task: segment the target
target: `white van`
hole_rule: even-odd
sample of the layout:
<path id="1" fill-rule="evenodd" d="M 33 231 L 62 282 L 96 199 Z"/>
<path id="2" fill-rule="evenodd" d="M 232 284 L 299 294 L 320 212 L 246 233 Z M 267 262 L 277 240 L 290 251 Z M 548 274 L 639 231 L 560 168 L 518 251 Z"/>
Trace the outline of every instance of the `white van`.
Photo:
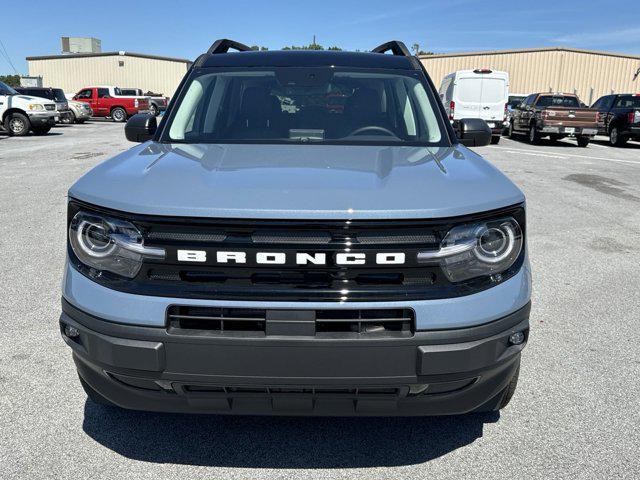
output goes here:
<path id="1" fill-rule="evenodd" d="M 492 144 L 498 144 L 506 118 L 509 89 L 509 76 L 507 72 L 484 69 L 460 70 L 445 76 L 439 89 L 439 94 L 447 112 L 449 119 L 453 122 L 465 118 L 481 118 L 487 122 L 492 131 Z"/>

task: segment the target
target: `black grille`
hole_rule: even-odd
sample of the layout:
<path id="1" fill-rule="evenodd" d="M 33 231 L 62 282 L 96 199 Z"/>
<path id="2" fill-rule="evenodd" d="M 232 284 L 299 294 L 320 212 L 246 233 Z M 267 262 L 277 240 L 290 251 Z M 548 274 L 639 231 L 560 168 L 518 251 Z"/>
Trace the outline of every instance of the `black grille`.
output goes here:
<path id="1" fill-rule="evenodd" d="M 45 104 L 45 109 L 48 111 L 52 111 L 56 110 L 56 105 L 50 104 Z"/>
<path id="2" fill-rule="evenodd" d="M 297 311 L 241 308 L 226 308 L 172 305 L 167 311 L 167 323 L 169 333 L 183 335 L 272 336 L 312 336 L 330 338 L 367 338 L 386 337 L 399 338 L 412 336 L 415 331 L 415 315 L 412 309 L 326 309 Z"/>
<path id="3" fill-rule="evenodd" d="M 327 232 L 315 232 L 311 231 L 307 232 L 290 232 L 282 231 L 280 232 L 258 232 L 252 233 L 251 238 L 252 242 L 258 244 L 287 244 L 310 245 L 325 245 L 331 243 L 332 239 L 331 235 Z"/>
<path id="4" fill-rule="evenodd" d="M 438 264 L 421 264 L 417 262 L 417 253 L 439 248 L 440 242 L 453 226 L 485 218 L 507 215 L 514 216 L 524 230 L 525 225 L 524 210 L 521 206 L 476 215 L 446 219 L 370 221 L 308 221 L 211 219 L 147 216 L 108 211 L 73 201 L 69 205 L 69 219 L 80 209 L 97 210 L 132 222 L 141 230 L 146 245 L 163 248 L 167 252 L 164 260 L 146 260 L 136 278 L 130 280 L 105 272 L 93 279 L 110 288 L 136 294 L 180 298 L 250 301 L 397 301 L 456 297 L 478 292 L 494 285 L 492 278 L 484 277 L 456 283 L 449 282 Z M 206 253 L 206 262 L 178 260 L 178 250 L 195 250 Z M 246 262 L 218 262 L 217 252 L 239 252 L 246 255 Z M 264 264 L 257 261 L 257 253 L 285 254 L 285 263 Z M 340 264 L 337 260 L 339 254 L 365 255 L 365 264 Z M 399 264 L 375 262 L 377 254 L 403 254 L 406 260 Z M 325 255 L 325 262 L 298 264 L 297 255 Z M 524 249 L 520 259 L 507 271 L 502 273 L 502 282 L 518 271 L 524 259 Z M 69 256 L 84 274 L 83 268 L 69 248 Z"/>
<path id="5" fill-rule="evenodd" d="M 189 242 L 194 242 L 198 243 L 203 242 L 222 242 L 226 240 L 227 236 L 224 232 L 200 232 L 192 233 L 181 231 L 177 231 L 152 231 L 147 234 L 147 239 L 151 241 L 166 241 Z"/>
<path id="6" fill-rule="evenodd" d="M 416 264 L 417 252 L 437 248 L 442 237 L 441 230 L 416 222 L 335 222 L 219 221 L 214 223 L 191 221 L 182 225 L 149 223 L 144 225 L 145 243 L 166 248 L 167 260 L 163 262 L 150 262 L 144 266 L 137 280 L 159 295 L 174 296 L 244 300 L 353 300 L 396 299 L 410 293 L 415 294 L 444 280 L 437 267 Z M 335 261 L 337 253 L 350 252 L 368 255 L 365 265 L 340 266 Z M 401 265 L 377 265 L 374 261 L 376 253 L 404 253 L 407 261 Z M 220 250 L 246 253 L 246 263 L 218 264 L 215 257 Z M 185 262 L 177 260 L 177 251 L 182 249 L 206 251 L 207 262 Z M 258 263 L 256 259 L 257 252 L 286 254 L 287 263 L 267 265 Z M 326 264 L 296 264 L 296 255 L 305 253 L 309 255 L 325 254 Z"/>

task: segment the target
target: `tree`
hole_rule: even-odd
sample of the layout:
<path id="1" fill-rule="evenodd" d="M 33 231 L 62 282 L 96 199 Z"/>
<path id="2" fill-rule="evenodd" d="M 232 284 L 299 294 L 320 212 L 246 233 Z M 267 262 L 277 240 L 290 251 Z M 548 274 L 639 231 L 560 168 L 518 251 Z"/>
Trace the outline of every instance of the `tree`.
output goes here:
<path id="1" fill-rule="evenodd" d="M 256 51 L 267 51 L 268 49 L 267 47 L 254 45 L 250 47 L 251 50 Z"/>
<path id="2" fill-rule="evenodd" d="M 294 46 L 296 45 L 282 47 L 282 50 L 324 50 L 326 49 L 322 45 L 316 43 L 312 43 L 306 46 Z M 328 48 L 326 50 L 337 51 L 342 51 L 341 47 L 332 46 Z"/>
<path id="3" fill-rule="evenodd" d="M 0 75 L 0 81 L 1 81 L 8 85 L 12 87 L 19 87 L 20 85 L 20 76 L 18 75 Z"/>

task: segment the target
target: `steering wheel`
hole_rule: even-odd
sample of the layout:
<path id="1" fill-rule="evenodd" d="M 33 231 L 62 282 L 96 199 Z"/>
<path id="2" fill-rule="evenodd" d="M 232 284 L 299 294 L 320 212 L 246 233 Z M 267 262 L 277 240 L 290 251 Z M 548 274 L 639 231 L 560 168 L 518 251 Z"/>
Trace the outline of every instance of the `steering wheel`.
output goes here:
<path id="1" fill-rule="evenodd" d="M 359 135 L 366 131 L 370 130 L 383 133 L 389 136 L 398 137 L 395 133 L 388 129 L 380 126 L 365 126 L 357 129 L 351 132 L 347 137 L 355 136 Z"/>

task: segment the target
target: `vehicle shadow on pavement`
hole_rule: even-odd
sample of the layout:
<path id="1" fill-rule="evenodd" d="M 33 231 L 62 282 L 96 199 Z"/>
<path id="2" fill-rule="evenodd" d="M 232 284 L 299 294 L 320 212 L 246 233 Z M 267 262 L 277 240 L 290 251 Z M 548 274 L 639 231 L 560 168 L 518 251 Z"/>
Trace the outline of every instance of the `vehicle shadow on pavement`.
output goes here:
<path id="1" fill-rule="evenodd" d="M 40 135 L 40 136 L 30 133 L 26 136 L 18 137 L 14 137 L 10 136 L 4 132 L 0 132 L 0 140 L 2 140 L 14 138 L 20 139 L 29 138 L 43 138 L 52 136 L 56 136 L 63 135 L 63 133 L 50 131 L 45 135 Z"/>
<path id="2" fill-rule="evenodd" d="M 261 417 L 167 414 L 131 411 L 102 406 L 86 401 L 83 429 L 91 438 L 117 453 L 131 459 L 159 463 L 172 463 L 205 466 L 251 468 L 355 468 L 412 465 L 426 462 L 469 444 L 482 437 L 484 424 L 497 422 L 500 413 L 474 414 L 454 417 L 372 418 L 272 417 Z"/>

